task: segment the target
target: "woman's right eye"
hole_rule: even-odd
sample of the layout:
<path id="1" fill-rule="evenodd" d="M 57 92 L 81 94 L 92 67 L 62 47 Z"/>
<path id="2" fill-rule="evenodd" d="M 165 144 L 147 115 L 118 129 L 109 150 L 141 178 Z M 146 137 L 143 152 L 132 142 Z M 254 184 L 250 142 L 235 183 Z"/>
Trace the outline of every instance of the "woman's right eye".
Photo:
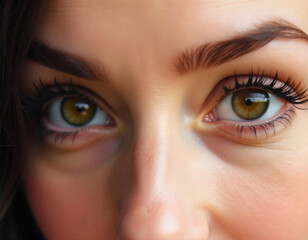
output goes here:
<path id="1" fill-rule="evenodd" d="M 111 116 L 110 116 L 93 102 L 85 98 L 78 96 L 68 96 L 54 101 L 50 103 L 46 106 L 44 111 L 45 113 L 45 120 L 51 125 L 58 128 L 65 129 L 73 130 L 78 128 L 96 125 L 103 126 L 113 126 L 114 122 Z"/>

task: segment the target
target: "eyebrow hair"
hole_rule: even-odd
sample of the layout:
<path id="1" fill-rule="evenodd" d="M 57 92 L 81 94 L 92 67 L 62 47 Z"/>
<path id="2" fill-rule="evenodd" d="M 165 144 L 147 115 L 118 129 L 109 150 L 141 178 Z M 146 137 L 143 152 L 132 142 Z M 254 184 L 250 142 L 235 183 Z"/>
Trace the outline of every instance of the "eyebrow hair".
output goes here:
<path id="1" fill-rule="evenodd" d="M 35 39 L 31 44 L 27 54 L 28 59 L 30 59 L 38 63 L 50 68 L 83 78 L 90 79 L 102 79 L 100 78 L 107 79 L 103 71 L 98 71 L 98 68 L 92 63 L 88 60 L 79 56 L 69 53 L 67 53 L 62 50 L 55 48 L 48 44 L 40 40 Z"/>
<path id="2" fill-rule="evenodd" d="M 183 75 L 190 72 L 195 71 L 201 68 L 208 68 L 213 66 L 217 66 L 240 57 L 244 55 L 257 50 L 263 47 L 272 41 L 279 38 L 284 39 L 300 39 L 308 42 L 308 36 L 305 32 L 289 22 L 283 19 L 279 19 L 275 21 L 270 21 L 257 25 L 252 29 L 236 35 L 236 36 L 231 39 L 222 41 L 208 43 L 195 48 L 191 48 L 179 54 L 174 65 L 179 74 Z"/>

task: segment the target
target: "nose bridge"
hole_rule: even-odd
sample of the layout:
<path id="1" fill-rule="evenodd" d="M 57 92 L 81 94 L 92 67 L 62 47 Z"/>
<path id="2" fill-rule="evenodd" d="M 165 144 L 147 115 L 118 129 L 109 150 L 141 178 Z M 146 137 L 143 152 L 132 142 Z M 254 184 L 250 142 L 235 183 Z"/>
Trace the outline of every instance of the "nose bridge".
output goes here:
<path id="1" fill-rule="evenodd" d="M 167 117 L 163 117 L 163 115 L 161 119 L 149 121 L 142 122 L 136 129 L 133 142 L 134 146 L 133 147 L 132 159 L 134 167 L 135 179 L 135 186 L 139 189 L 150 191 L 154 193 L 155 191 L 159 191 L 163 186 L 167 176 L 168 166 L 168 160 L 170 160 L 170 136 L 169 134 L 170 130 L 167 125 L 166 121 L 162 119 Z"/>
<path id="2" fill-rule="evenodd" d="M 175 101 L 171 101 L 167 93 L 163 90 L 158 89 L 149 82 L 154 77 L 151 77 L 148 84 L 144 87 L 147 89 L 148 95 L 143 92 L 138 95 L 138 99 L 136 106 L 132 110 L 134 118 L 131 151 L 131 163 L 133 167 L 135 187 L 135 189 L 145 190 L 152 194 L 156 191 L 160 191 L 170 179 L 175 177 L 171 165 L 174 160 L 174 150 L 181 140 L 179 136 L 178 127 L 179 120 L 178 107 Z"/>
<path id="3" fill-rule="evenodd" d="M 207 233 L 190 224 L 196 222 L 196 218 L 191 214 L 190 209 L 181 192 L 179 186 L 185 181 L 182 172 L 183 166 L 179 168 L 177 167 L 185 162 L 185 150 L 179 151 L 177 147 L 181 142 L 181 138 L 178 131 L 177 121 L 166 107 L 163 111 L 162 108 L 147 108 L 135 121 L 131 150 L 130 165 L 133 174 L 131 175 L 132 185 L 123 200 L 118 224 L 116 228 L 117 236 L 121 239 L 147 240 L 200 239 L 201 234 L 204 240 Z M 205 225 L 203 218 L 201 221 L 197 220 L 197 222 L 202 222 L 203 228 Z"/>
<path id="4" fill-rule="evenodd" d="M 130 163 L 133 170 L 131 191 L 127 195 L 123 205 L 118 230 L 121 239 L 170 239 L 165 236 L 174 238 L 181 225 L 184 218 L 184 209 L 179 198 L 176 197 L 177 193 L 171 182 L 174 177 L 173 171 L 170 167 L 172 145 L 177 143 L 172 141 L 172 127 L 168 125 L 170 117 L 167 112 L 162 110 L 157 113 L 157 108 L 149 108 L 135 120 Z"/>

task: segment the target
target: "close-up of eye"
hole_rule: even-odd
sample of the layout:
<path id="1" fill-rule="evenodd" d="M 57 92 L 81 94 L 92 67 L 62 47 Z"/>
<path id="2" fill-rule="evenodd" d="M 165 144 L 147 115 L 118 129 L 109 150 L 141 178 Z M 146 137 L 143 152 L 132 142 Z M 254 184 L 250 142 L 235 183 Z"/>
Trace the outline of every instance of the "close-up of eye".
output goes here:
<path id="1" fill-rule="evenodd" d="M 82 132 L 85 137 L 83 143 L 87 142 L 85 136 L 92 132 L 92 136 L 95 135 L 96 130 L 106 130 L 115 129 L 116 123 L 107 106 L 107 104 L 103 99 L 84 87 L 76 86 L 71 82 L 68 84 L 62 84 L 55 79 L 54 82 L 51 86 L 45 86 L 41 80 L 37 86 L 34 82 L 33 85 L 37 93 L 36 96 L 25 96 L 24 101 L 23 108 L 25 112 L 35 114 L 40 127 L 38 133 L 40 135 L 45 139 L 52 144 L 57 142 L 60 138 L 62 144 L 64 139 L 72 145 Z"/>
<path id="2" fill-rule="evenodd" d="M 291 124 L 292 118 L 295 112 L 293 107 L 305 103 L 307 96 L 306 90 L 289 77 L 286 82 L 280 82 L 277 72 L 274 78 L 267 77 L 265 73 L 254 75 L 252 71 L 249 76 L 235 76 L 230 78 L 226 78 L 220 86 L 223 90 L 224 94 L 214 108 L 204 116 L 204 121 L 208 123 L 218 123 L 223 122 L 226 131 L 245 138 L 245 134 L 251 136 L 252 133 L 256 138 L 261 133 L 265 133 L 265 137 L 269 137 L 276 133 L 276 124 L 287 125 Z"/>
<path id="3" fill-rule="evenodd" d="M 63 99 L 59 99 L 47 105 L 45 110 L 47 119 L 51 124 L 57 127 L 62 128 L 71 129 L 79 127 L 84 127 L 94 125 L 107 126 L 111 126 L 113 123 L 111 117 L 94 103 L 84 98 L 80 97 L 64 97 Z"/>

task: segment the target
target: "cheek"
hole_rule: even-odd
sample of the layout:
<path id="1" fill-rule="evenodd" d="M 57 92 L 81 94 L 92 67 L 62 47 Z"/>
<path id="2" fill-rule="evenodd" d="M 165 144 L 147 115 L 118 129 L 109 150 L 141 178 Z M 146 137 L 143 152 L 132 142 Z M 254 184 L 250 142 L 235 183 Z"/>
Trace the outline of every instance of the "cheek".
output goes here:
<path id="1" fill-rule="evenodd" d="M 224 228 L 233 233 L 234 239 L 243 239 L 262 240 L 277 239 L 281 240 L 300 239 L 307 239 L 308 233 L 308 166 L 307 151 L 303 142 L 297 143 L 282 141 L 267 148 L 259 148 L 236 145 L 230 143 L 211 136 L 212 138 L 204 138 L 203 141 L 215 152 L 219 160 L 219 164 L 214 168 L 215 175 L 214 177 L 215 181 L 217 200 L 213 205 L 213 219 L 218 219 L 218 221 L 213 221 L 213 228 L 212 232 L 219 232 L 219 229 Z M 206 192 L 204 188 L 199 192 Z M 208 179 L 203 177 L 205 183 Z M 220 146 L 225 146 L 221 150 Z"/>
<path id="2" fill-rule="evenodd" d="M 114 204 L 110 201 L 108 188 L 103 179 L 97 179 L 97 177 L 87 178 L 82 177 L 65 179 L 52 173 L 48 173 L 41 171 L 41 173 L 29 173 L 25 182 L 25 190 L 30 206 L 41 229 L 47 239 L 99 239 L 99 236 L 108 236 L 110 229 L 112 229 L 113 221 L 117 217 L 113 215 Z M 43 170 L 39 168 L 35 170 Z"/>
<path id="3" fill-rule="evenodd" d="M 44 165 L 56 170 L 60 173 L 68 175 L 73 174 L 78 174 L 83 175 L 102 168 L 110 163 L 116 156 L 119 149 L 121 145 L 121 139 L 117 138 L 105 138 L 97 140 L 97 141 L 81 147 L 74 147 L 63 149 L 59 148 L 55 145 L 46 144 L 42 146 L 39 145 L 33 148 L 31 152 L 28 154 L 29 158 L 29 164 L 36 165 Z M 76 144 L 75 143 L 70 142 L 65 144 L 73 146 Z M 57 144 L 61 144 L 61 142 Z"/>
<path id="4" fill-rule="evenodd" d="M 236 170 L 232 173 L 221 176 L 219 185 L 224 187 L 220 188 L 223 201 L 221 211 L 227 225 L 232 229 L 238 239 L 251 239 L 251 235 L 256 237 L 252 239 L 277 239 L 281 240 L 298 239 L 308 235 L 308 201 L 307 203 L 308 190 L 307 186 L 308 180 L 307 169 L 295 175 L 292 175 L 271 169 L 267 170 L 256 170 L 251 172 Z"/>
<path id="5" fill-rule="evenodd" d="M 110 176 L 111 161 L 113 154 L 98 146 L 94 146 L 78 153 L 71 153 L 67 154 L 59 153 L 47 154 L 45 151 L 32 153 L 28 161 L 24 183 L 24 187 L 30 206 L 37 221 L 44 235 L 48 239 L 100 239 L 101 236 L 109 236 L 116 217 L 115 204 L 112 200 L 110 189 Z M 115 149 L 113 144 L 110 145 Z"/>

